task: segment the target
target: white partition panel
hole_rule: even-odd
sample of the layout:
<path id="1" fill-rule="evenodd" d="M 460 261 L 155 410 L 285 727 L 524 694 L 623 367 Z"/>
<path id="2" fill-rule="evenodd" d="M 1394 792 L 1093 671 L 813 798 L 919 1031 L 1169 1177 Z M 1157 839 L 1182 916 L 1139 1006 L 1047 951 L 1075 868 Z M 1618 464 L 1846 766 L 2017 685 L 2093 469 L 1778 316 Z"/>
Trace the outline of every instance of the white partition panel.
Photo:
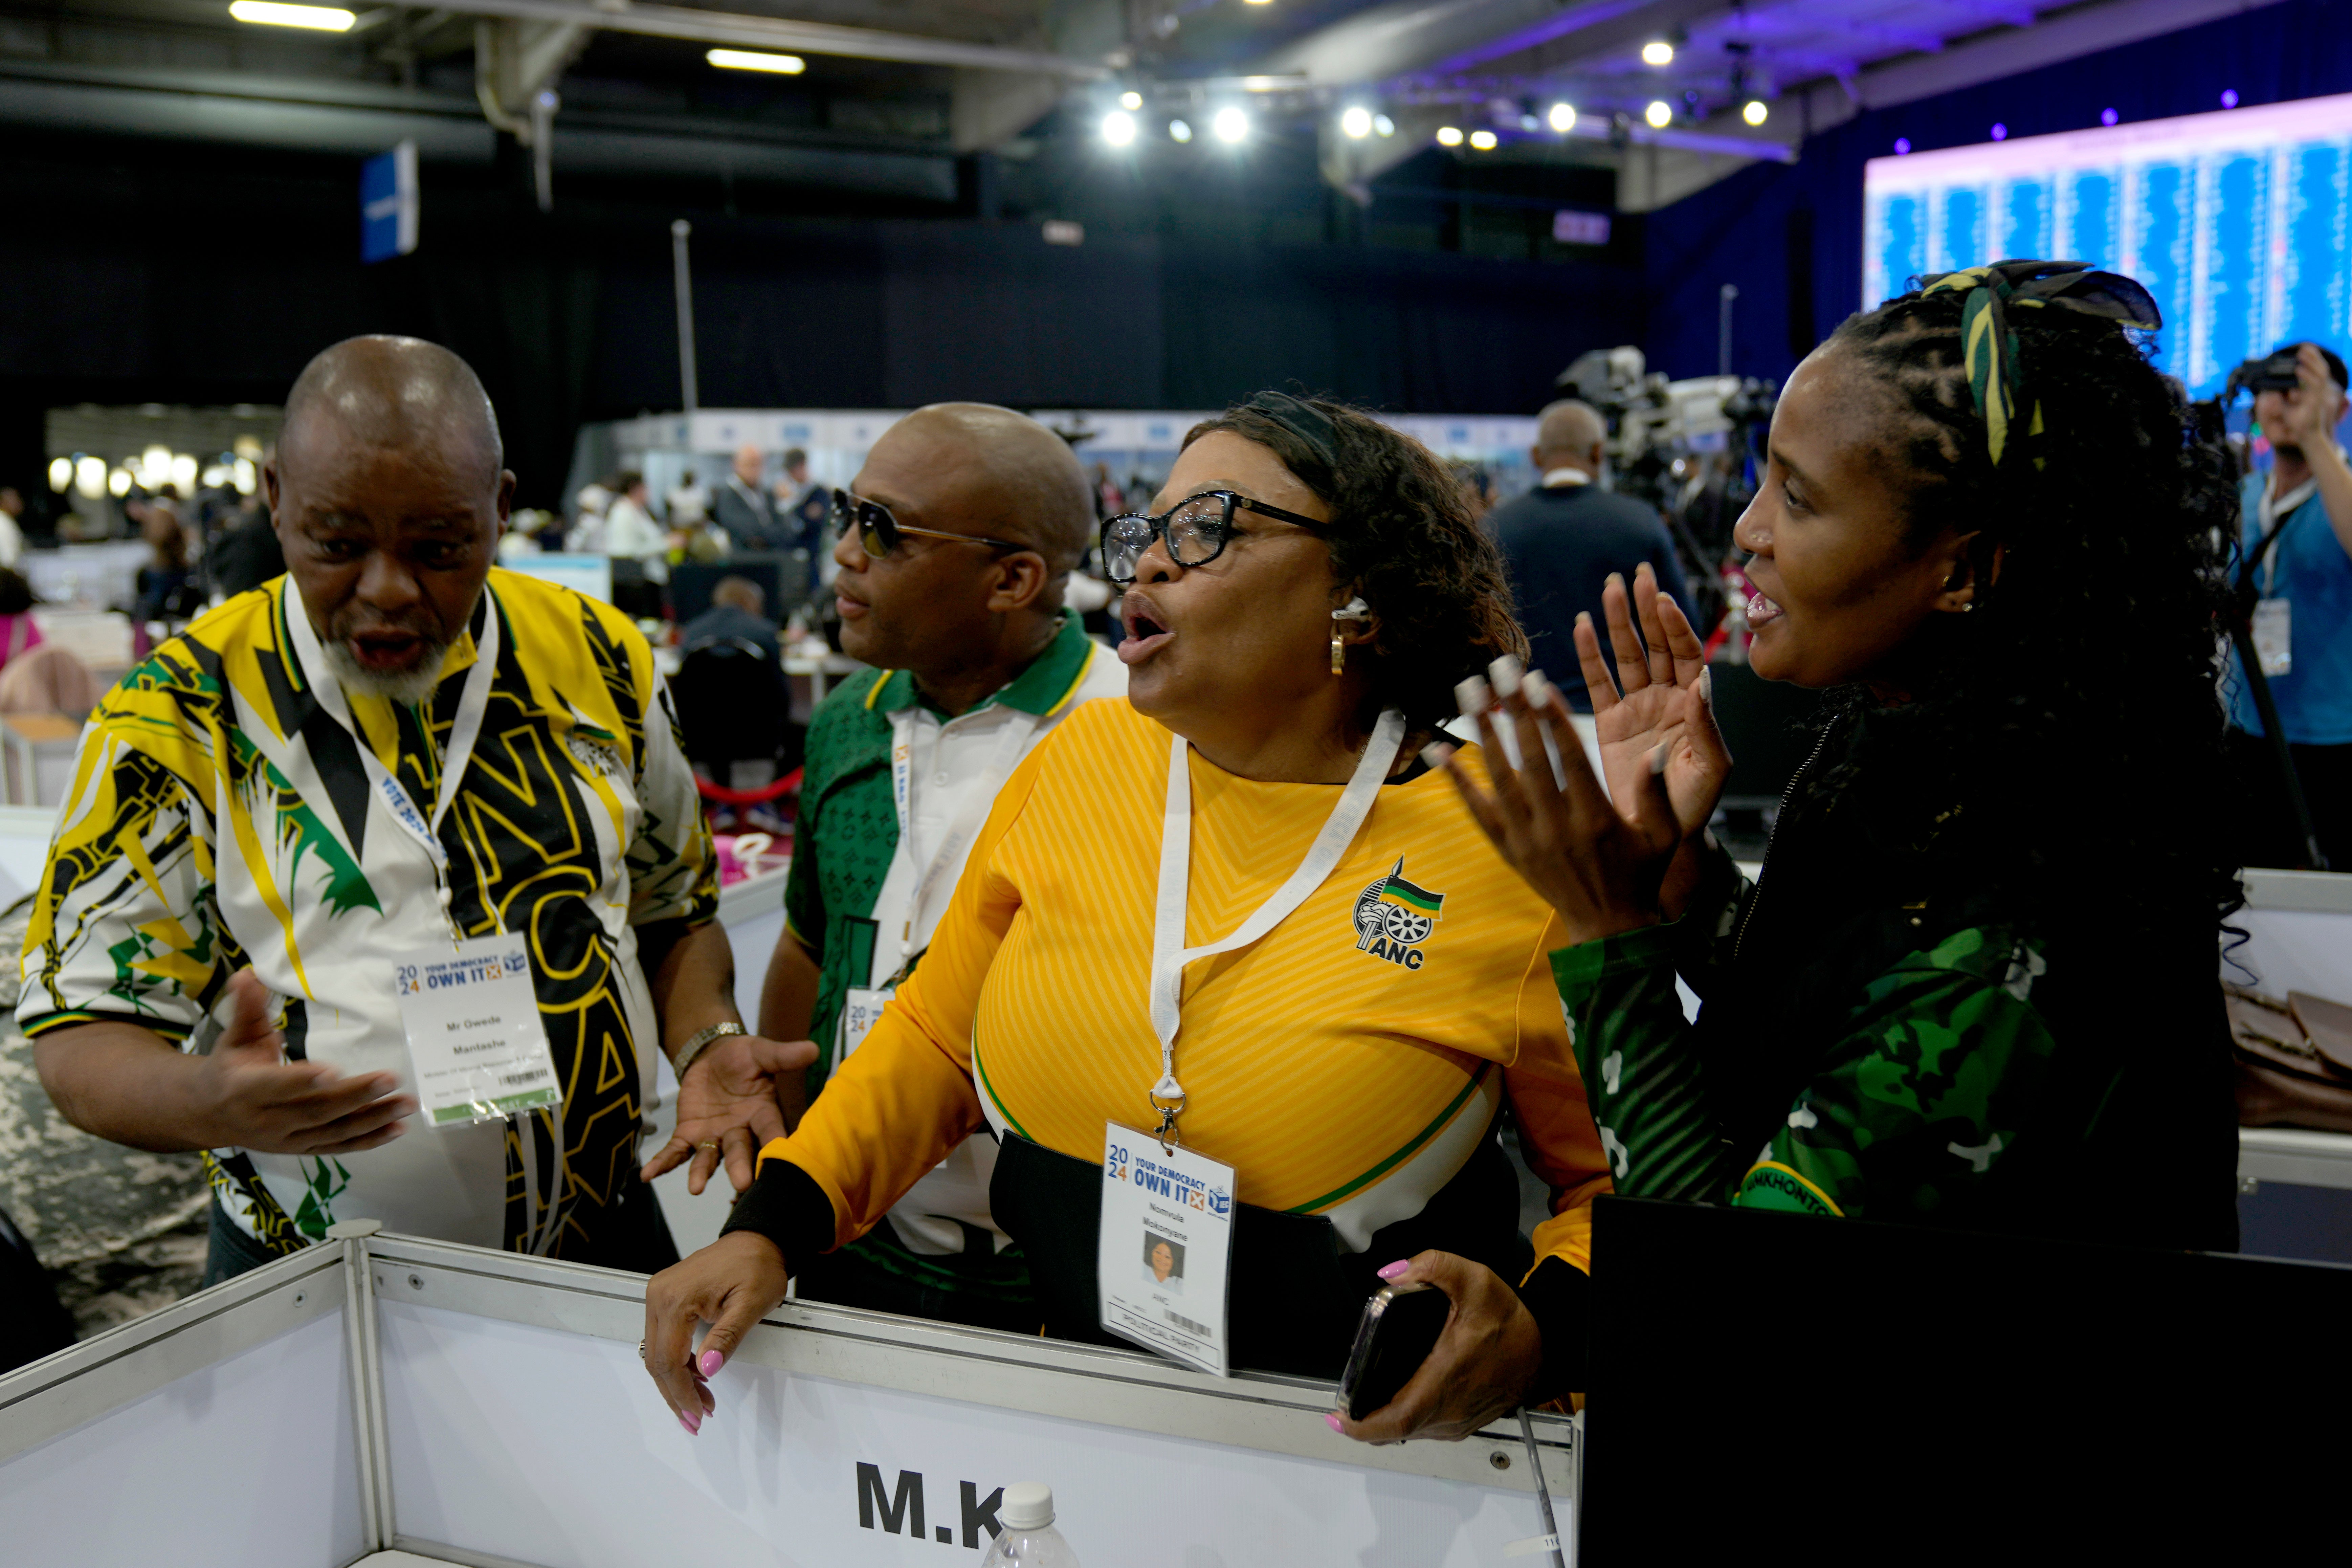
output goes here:
<path id="1" fill-rule="evenodd" d="M 345 1317 L 339 1307 L 210 1365 L 197 1365 L 151 1392 L 0 1463 L 0 1560 L 14 1564 L 167 1564 L 181 1568 L 340 1568 L 365 1552 Z M 154 1360 L 208 1350 L 192 1334 L 125 1352 Z M 85 1385 L 104 1381 L 103 1364 L 80 1374 Z M 263 1301 L 243 1309 L 249 1316 L 269 1310 Z"/>
<path id="2" fill-rule="evenodd" d="M 744 1361 L 719 1375 L 719 1410 L 691 1437 L 658 1402 L 631 1343 L 400 1301 L 391 1286 L 378 1301 L 397 1541 L 427 1555 L 436 1547 L 552 1568 L 616 1568 L 688 1558 L 742 1564 L 976 1564 L 991 1536 L 979 1516 L 1000 1486 L 1034 1479 L 1054 1486 L 1062 1526 L 1084 1561 L 1111 1568 L 1291 1568 L 1314 1563 L 1392 1568 L 1495 1563 L 1509 1544 L 1541 1533 L 1537 1500 L 1528 1492 L 1328 1462 L 793 1373 Z M 1320 1433 L 1313 1412 L 1292 1409 L 1283 1418 Z"/>
<path id="3" fill-rule="evenodd" d="M 2244 873 L 2246 905 L 2229 923 L 2246 933 L 2244 943 L 2224 941 L 2222 979 L 2280 998 L 2298 989 L 2352 1005 L 2352 875 L 2253 869 Z"/>

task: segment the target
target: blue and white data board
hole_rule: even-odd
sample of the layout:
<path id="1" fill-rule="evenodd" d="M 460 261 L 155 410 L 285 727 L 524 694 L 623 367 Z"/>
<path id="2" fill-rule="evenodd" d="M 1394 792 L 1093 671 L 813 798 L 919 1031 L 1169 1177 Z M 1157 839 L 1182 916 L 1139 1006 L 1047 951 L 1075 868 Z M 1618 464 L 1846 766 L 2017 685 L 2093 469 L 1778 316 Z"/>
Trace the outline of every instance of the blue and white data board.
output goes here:
<path id="1" fill-rule="evenodd" d="M 1873 160 L 1865 167 L 1864 307 L 1906 290 L 1907 278 L 2011 258 L 2077 258 L 2137 278 L 2155 295 L 2166 321 L 2158 363 L 2200 396 L 2214 394 L 2231 367 L 2286 342 L 2309 338 L 2346 353 L 2352 341 L 2352 94 Z"/>

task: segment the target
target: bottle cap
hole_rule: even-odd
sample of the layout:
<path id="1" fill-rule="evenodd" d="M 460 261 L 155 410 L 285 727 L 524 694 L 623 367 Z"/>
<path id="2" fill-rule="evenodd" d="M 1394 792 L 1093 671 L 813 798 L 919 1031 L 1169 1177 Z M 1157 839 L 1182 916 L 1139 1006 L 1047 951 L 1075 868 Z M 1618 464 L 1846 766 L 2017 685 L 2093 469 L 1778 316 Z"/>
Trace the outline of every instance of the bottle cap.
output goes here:
<path id="1" fill-rule="evenodd" d="M 1020 1530 L 1039 1529 L 1052 1524 L 1055 1516 L 1051 1488 L 1044 1483 L 1025 1482 L 1007 1485 L 999 1511 L 1000 1520 L 1006 1528 Z"/>

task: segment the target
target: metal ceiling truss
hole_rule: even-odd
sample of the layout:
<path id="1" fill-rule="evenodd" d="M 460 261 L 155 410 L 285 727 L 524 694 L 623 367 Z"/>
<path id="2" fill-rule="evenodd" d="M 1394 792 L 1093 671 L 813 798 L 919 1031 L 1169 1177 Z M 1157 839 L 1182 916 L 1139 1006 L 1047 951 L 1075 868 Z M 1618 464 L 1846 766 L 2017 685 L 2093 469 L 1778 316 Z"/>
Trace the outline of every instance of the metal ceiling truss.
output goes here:
<path id="1" fill-rule="evenodd" d="M 1081 82 L 1108 76 L 1108 67 L 1047 51 L 1015 48 L 835 25 L 624 0 L 590 4 L 578 0 L 455 0 L 445 8 L 458 14 L 581 26 L 589 28 L 745 47 L 940 67 L 1046 74 Z"/>

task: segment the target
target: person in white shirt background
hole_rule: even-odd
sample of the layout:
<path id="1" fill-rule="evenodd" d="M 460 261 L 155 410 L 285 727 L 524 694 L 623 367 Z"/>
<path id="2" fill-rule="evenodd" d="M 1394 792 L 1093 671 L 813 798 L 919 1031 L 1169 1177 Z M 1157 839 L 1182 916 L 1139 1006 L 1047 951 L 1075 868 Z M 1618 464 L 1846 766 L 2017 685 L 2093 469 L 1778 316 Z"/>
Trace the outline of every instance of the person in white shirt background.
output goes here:
<path id="1" fill-rule="evenodd" d="M 651 517 L 648 483 L 641 473 L 626 470 L 616 479 L 613 487 L 616 493 L 607 510 L 605 521 L 605 553 L 616 559 L 630 559 L 641 562 L 646 580 L 657 584 L 667 582 L 667 538 L 665 530 Z"/>
<path id="2" fill-rule="evenodd" d="M 16 567 L 23 550 L 23 538 L 20 522 L 25 508 L 21 493 L 12 487 L 0 487 L 0 567 Z"/>

